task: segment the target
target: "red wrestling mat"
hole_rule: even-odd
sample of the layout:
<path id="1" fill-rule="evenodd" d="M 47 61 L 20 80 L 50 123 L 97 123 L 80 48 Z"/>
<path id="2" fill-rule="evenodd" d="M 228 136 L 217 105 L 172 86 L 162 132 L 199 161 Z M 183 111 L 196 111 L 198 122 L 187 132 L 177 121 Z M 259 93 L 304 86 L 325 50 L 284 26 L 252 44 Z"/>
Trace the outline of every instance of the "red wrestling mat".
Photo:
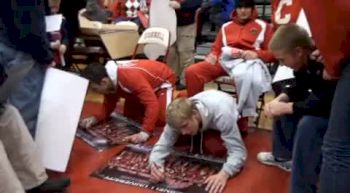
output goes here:
<path id="1" fill-rule="evenodd" d="M 107 165 L 101 169 L 93 173 L 92 175 L 98 178 L 139 187 L 146 188 L 162 192 L 182 193 L 189 192 L 194 193 L 201 192 L 205 192 L 205 187 L 204 182 L 207 177 L 218 172 L 221 168 L 224 161 L 197 155 L 195 156 L 190 155 L 178 152 L 175 152 L 167 158 L 165 165 L 166 177 L 165 182 L 156 184 L 149 182 L 150 170 L 148 163 L 149 154 L 151 150 L 152 146 L 128 145 L 125 149 L 108 161 Z"/>

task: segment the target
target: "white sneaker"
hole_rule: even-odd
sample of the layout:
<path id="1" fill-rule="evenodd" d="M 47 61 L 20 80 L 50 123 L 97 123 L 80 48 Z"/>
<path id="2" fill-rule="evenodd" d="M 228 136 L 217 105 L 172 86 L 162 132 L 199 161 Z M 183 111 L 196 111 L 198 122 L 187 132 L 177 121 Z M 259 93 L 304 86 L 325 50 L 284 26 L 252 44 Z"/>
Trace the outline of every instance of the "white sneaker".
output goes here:
<path id="1" fill-rule="evenodd" d="M 261 152 L 257 154 L 257 160 L 263 164 L 271 166 L 276 166 L 285 171 L 290 172 L 291 172 L 292 166 L 292 162 L 291 160 L 287 161 L 277 161 L 273 155 L 272 156 L 272 152 Z"/>

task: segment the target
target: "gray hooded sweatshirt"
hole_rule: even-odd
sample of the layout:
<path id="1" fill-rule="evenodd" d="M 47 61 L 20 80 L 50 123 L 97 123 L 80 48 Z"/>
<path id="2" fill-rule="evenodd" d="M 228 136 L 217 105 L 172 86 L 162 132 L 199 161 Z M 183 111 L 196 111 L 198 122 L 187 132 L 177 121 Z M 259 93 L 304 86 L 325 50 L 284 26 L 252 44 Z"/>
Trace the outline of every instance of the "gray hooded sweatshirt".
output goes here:
<path id="1" fill-rule="evenodd" d="M 226 161 L 223 165 L 222 169 L 228 174 L 232 176 L 238 173 L 243 165 L 247 157 L 246 149 L 242 140 L 237 124 L 238 113 L 237 110 L 236 102 L 233 97 L 223 92 L 215 90 L 209 90 L 200 93 L 190 98 L 190 100 L 194 101 L 202 119 L 202 128 L 200 128 L 200 133 L 208 129 L 214 129 L 221 132 L 221 136 L 227 150 L 227 156 Z M 160 166 L 164 166 L 165 158 L 171 153 L 173 145 L 176 143 L 177 139 L 181 134 L 179 130 L 171 127 L 167 124 L 157 143 L 154 146 L 150 155 L 150 163 L 155 163 Z"/>

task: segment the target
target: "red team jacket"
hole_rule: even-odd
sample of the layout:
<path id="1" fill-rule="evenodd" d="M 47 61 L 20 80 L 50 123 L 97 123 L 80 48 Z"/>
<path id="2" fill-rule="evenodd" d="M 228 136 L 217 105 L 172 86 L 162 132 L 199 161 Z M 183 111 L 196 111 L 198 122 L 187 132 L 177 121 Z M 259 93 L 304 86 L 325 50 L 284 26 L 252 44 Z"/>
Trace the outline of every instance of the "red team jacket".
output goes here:
<path id="1" fill-rule="evenodd" d="M 350 16 L 350 1 L 346 0 L 302 0 L 302 6 L 305 11 L 316 45 L 316 46 L 320 51 L 325 60 L 325 67 L 328 73 L 334 76 L 340 76 L 342 67 L 342 60 L 349 58 L 350 54 L 350 24 L 349 20 Z"/>
<path id="2" fill-rule="evenodd" d="M 145 109 L 144 116 L 142 124 L 143 129 L 149 132 L 153 130 L 157 121 L 160 108 L 158 103 L 158 99 L 155 92 L 163 83 L 169 83 L 174 85 L 175 81 L 175 75 L 171 69 L 165 64 L 160 62 L 147 60 L 136 60 L 135 62 L 125 65 L 118 67 L 117 76 L 117 93 L 113 95 L 106 95 L 104 100 L 105 114 L 101 116 L 96 116 L 100 120 L 106 118 L 112 113 L 116 106 L 116 103 L 120 97 L 124 97 L 131 94 L 137 97 L 142 105 L 144 105 Z"/>
<path id="3" fill-rule="evenodd" d="M 214 43 L 212 49 L 211 54 L 213 54 L 219 58 L 221 54 L 221 48 L 225 46 L 225 44 L 228 46 L 245 50 L 252 50 L 256 51 L 260 59 L 261 59 L 265 62 L 270 62 L 274 60 L 273 55 L 267 51 L 268 44 L 273 32 L 271 25 L 257 18 L 257 12 L 255 9 L 249 22 L 243 25 L 238 22 L 237 19 L 236 12 L 232 12 L 233 20 L 224 24 L 223 25 L 217 35 Z"/>
<path id="4" fill-rule="evenodd" d="M 279 26 L 285 24 L 292 23 L 296 23 L 297 20 L 301 11 L 301 0 L 273 0 L 271 4 L 272 14 L 272 22 L 275 29 Z"/>

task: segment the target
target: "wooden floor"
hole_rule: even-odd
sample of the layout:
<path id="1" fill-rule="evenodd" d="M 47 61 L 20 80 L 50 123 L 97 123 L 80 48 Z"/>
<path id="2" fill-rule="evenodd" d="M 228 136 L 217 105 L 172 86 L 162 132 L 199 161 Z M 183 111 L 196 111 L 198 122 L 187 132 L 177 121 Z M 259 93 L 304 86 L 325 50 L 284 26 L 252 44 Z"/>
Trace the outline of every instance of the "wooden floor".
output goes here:
<path id="1" fill-rule="evenodd" d="M 276 168 L 262 165 L 257 162 L 256 155 L 259 151 L 266 151 L 271 150 L 271 132 L 260 130 L 252 130 L 250 134 L 245 139 L 245 143 L 248 150 L 248 159 L 241 173 L 237 176 L 229 180 L 224 192 L 231 193 L 287 193 L 289 184 L 289 173 L 288 173 Z M 141 193 L 154 192 L 150 190 L 98 179 L 90 176 L 90 174 L 101 167 L 115 154 L 122 150 L 123 146 L 113 148 L 100 152 L 98 152 L 94 149 L 79 139 L 76 139 L 74 143 L 73 149 L 67 171 L 64 175 L 71 177 L 72 183 L 67 193 Z M 90 103 L 84 107 L 83 116 L 85 116 L 91 112 L 100 110 L 98 106 Z M 150 141 L 154 143 L 156 140 L 155 138 Z"/>

